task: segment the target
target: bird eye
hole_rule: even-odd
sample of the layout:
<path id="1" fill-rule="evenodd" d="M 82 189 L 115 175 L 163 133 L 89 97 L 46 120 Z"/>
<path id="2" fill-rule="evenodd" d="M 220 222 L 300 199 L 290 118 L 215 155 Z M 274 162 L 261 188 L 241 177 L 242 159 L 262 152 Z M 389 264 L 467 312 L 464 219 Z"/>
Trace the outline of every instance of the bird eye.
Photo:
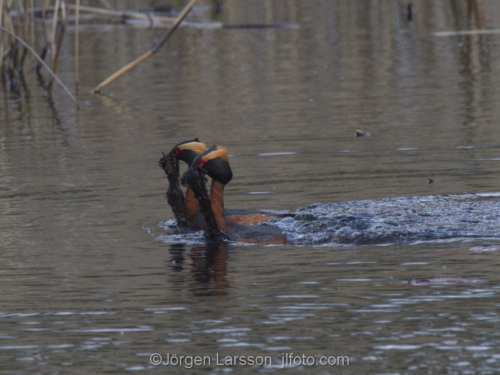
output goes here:
<path id="1" fill-rule="evenodd" d="M 203 159 L 201 159 L 200 164 L 203 165 L 207 163 L 207 160 Z"/>
<path id="2" fill-rule="evenodd" d="M 180 148 L 176 148 L 175 153 L 178 154 L 183 150 Z"/>

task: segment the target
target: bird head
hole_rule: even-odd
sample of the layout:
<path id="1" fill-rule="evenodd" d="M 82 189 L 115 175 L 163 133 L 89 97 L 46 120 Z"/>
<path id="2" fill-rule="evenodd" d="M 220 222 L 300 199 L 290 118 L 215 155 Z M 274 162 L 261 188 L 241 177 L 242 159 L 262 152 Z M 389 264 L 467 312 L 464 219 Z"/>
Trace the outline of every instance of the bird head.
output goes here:
<path id="1" fill-rule="evenodd" d="M 213 179 L 225 185 L 230 182 L 233 176 L 228 157 L 228 152 L 225 147 L 214 145 L 205 151 L 197 155 L 191 164 L 191 168 L 200 168 L 205 173 Z"/>

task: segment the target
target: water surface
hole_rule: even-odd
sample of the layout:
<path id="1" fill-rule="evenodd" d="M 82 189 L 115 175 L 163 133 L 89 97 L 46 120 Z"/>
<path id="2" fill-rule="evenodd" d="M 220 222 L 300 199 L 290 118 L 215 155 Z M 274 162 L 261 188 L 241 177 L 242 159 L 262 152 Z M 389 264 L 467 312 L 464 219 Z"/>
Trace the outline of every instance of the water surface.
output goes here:
<path id="1" fill-rule="evenodd" d="M 81 54 L 80 111 L 57 87 L 50 98 L 30 70 L 25 73 L 26 86 L 20 95 L 1 90 L 0 143 L 0 220 L 2 295 L 0 302 L 0 363 L 6 373 L 94 373 L 150 372 L 152 353 L 192 356 L 271 356 L 272 366 L 226 366 L 211 364 L 192 367 L 172 366 L 155 370 L 172 373 L 280 373 L 283 353 L 310 356 L 349 356 L 349 367 L 291 365 L 287 373 L 493 373 L 498 366 L 498 255 L 495 210 L 500 185 L 498 125 L 500 96 L 498 80 L 500 44 L 499 34 L 440 36 L 435 32 L 494 27 L 500 10 L 496 2 L 488 1 L 476 14 L 441 1 L 415 2 L 413 20 L 409 22 L 404 2 L 290 1 L 244 1 L 226 2 L 224 13 L 215 20 L 228 24 L 281 23 L 301 25 L 297 28 L 242 29 L 182 28 L 158 54 L 95 96 L 89 92 L 98 82 L 151 47 L 163 31 L 123 26 L 85 28 Z M 228 147 L 234 179 L 226 188 L 227 207 L 294 211 L 311 204 L 362 209 L 364 202 L 402 202 L 419 212 L 430 209 L 425 200 L 444 202 L 453 215 L 418 216 L 418 225 L 440 229 L 439 219 L 458 227 L 463 202 L 478 203 L 494 220 L 489 223 L 471 214 L 466 235 L 459 231 L 451 238 L 379 242 L 368 244 L 328 242 L 266 247 L 236 244 L 206 245 L 199 236 L 190 241 L 166 239 L 164 223 L 174 218 L 164 198 L 167 180 L 156 161 L 177 142 L 195 137 Z M 73 34 L 68 34 L 59 75 L 70 86 L 74 76 Z M 200 19 L 212 20 L 209 9 L 197 9 Z M 355 137 L 356 128 L 372 133 L 369 137 Z M 478 236 L 485 227 L 496 233 L 490 236 Z"/>

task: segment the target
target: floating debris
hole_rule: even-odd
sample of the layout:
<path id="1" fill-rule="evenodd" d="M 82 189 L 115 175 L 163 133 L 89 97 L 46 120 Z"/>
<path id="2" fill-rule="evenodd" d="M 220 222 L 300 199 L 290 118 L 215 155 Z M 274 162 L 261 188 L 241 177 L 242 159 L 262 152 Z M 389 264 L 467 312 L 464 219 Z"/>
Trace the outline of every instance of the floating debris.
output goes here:
<path id="1" fill-rule="evenodd" d="M 361 130 L 357 129 L 356 132 L 356 137 L 367 137 L 371 135 L 371 133 L 369 132 L 365 132 Z"/>

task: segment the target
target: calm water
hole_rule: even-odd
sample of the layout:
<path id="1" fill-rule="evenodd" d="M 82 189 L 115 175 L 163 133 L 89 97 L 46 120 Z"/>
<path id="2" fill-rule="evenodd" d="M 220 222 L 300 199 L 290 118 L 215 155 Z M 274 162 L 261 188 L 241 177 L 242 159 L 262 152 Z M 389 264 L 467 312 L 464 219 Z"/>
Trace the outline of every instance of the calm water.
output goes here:
<path id="1" fill-rule="evenodd" d="M 500 21 L 500 4 L 489 0 L 475 12 L 446 1 L 415 1 L 412 21 L 408 21 L 406 1 L 229 1 L 217 20 L 229 25 L 248 23 L 287 23 L 301 26 L 283 29 L 181 29 L 157 55 L 105 89 L 104 95 L 90 95 L 91 87 L 148 49 L 164 31 L 122 26 L 85 28 L 80 60 L 82 108 L 78 112 L 58 87 L 50 99 L 30 70 L 26 72 L 26 86 L 19 96 L 1 89 L 0 144 L 0 275 L 2 283 L 0 302 L 0 367 L 3 373 L 75 374 L 136 372 L 193 373 L 401 374 L 406 373 L 493 374 L 500 364 L 498 247 L 500 237 L 463 241 L 455 240 L 373 245 L 272 246 L 208 245 L 165 237 L 164 222 L 173 218 L 164 196 L 167 180 L 157 164 L 161 154 L 182 140 L 198 137 L 207 144 L 228 146 L 234 177 L 226 189 L 226 207 L 254 209 L 293 210 L 305 205 L 399 197 L 473 195 L 475 200 L 496 202 L 500 186 L 500 140 L 497 129 L 500 118 L 500 35 L 442 36 L 436 32 L 497 27 Z M 282 354 L 319 359 L 349 357 L 349 366 L 292 364 L 282 371 Z M 152 354 L 204 357 L 203 365 L 154 366 L 149 360 Z M 59 76 L 71 87 L 74 78 L 73 35 L 68 34 Z M 267 359 L 266 365 L 220 365 L 228 355 Z M 204 21 L 211 21 L 209 9 L 201 7 L 194 11 Z M 356 128 L 372 133 L 370 137 L 354 137 Z M 119 7 L 136 6 L 127 2 L 116 2 Z"/>

